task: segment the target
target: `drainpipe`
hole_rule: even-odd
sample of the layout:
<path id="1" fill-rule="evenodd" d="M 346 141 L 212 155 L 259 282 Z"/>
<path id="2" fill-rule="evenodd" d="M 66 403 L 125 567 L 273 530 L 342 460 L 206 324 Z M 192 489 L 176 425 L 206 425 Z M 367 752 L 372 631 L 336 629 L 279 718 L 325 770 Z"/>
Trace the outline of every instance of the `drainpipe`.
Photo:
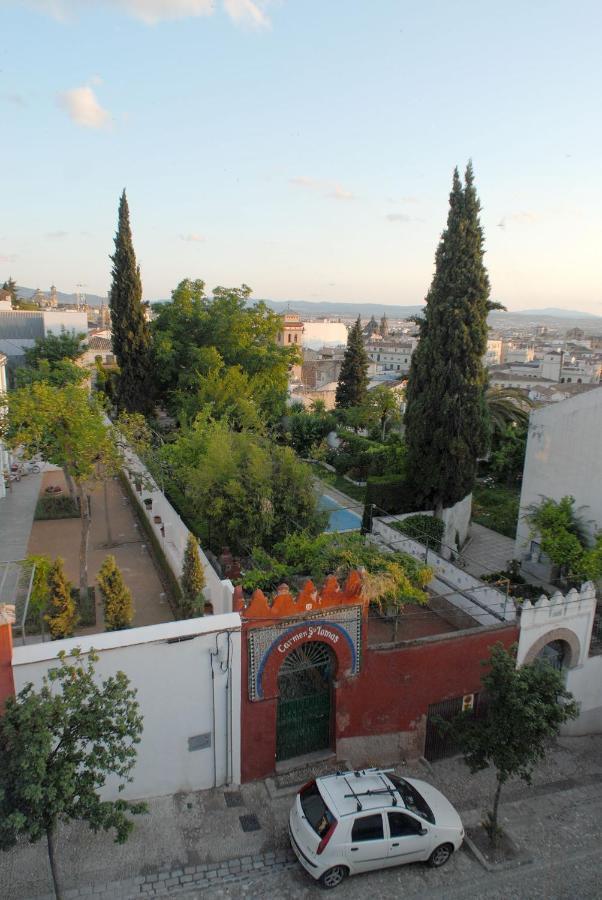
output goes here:
<path id="1" fill-rule="evenodd" d="M 12 626 L 15 622 L 15 606 L 7 604 L 0 604 L 0 713 L 4 708 L 5 702 L 9 697 L 14 696 L 15 692 L 12 662 Z"/>

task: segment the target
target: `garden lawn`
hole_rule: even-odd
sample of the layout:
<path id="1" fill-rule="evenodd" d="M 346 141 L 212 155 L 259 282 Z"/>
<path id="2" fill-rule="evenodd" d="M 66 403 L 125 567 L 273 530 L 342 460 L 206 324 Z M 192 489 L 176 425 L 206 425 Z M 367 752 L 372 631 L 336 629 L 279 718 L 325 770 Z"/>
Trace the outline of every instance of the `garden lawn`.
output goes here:
<path id="1" fill-rule="evenodd" d="M 489 484 L 478 482 L 473 490 L 472 517 L 473 521 L 511 538 L 515 538 L 518 517 L 520 496 L 520 488 L 495 483 Z"/>
<path id="2" fill-rule="evenodd" d="M 365 501 L 366 488 L 362 486 L 358 486 L 350 482 L 342 476 L 318 466 L 315 473 L 317 478 L 330 485 L 357 502 L 364 503 Z"/>

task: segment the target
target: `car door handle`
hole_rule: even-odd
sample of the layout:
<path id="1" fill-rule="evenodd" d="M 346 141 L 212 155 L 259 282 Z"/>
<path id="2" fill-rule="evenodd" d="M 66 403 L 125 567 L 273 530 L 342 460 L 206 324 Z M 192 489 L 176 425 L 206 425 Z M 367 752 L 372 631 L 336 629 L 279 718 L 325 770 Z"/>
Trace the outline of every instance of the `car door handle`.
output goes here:
<path id="1" fill-rule="evenodd" d="M 353 847 L 349 849 L 351 849 L 351 852 L 358 852 L 356 851 L 360 848 L 358 848 Z"/>
<path id="2" fill-rule="evenodd" d="M 391 847 L 397 847 L 399 846 L 399 842 L 395 843 L 392 843 Z"/>

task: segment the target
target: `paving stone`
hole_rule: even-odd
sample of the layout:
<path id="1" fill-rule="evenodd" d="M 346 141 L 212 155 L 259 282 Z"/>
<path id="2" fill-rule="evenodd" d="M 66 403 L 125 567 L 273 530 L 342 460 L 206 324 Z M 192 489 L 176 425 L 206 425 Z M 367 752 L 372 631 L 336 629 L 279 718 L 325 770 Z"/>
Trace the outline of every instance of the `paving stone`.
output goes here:
<path id="1" fill-rule="evenodd" d="M 198 868 L 194 866 L 188 866 L 184 868 L 184 873 L 187 874 L 194 874 L 196 870 L 198 872 Z"/>
<path id="2" fill-rule="evenodd" d="M 179 879 L 180 883 L 182 884 L 192 882 L 193 878 L 192 874 L 183 874 Z"/>

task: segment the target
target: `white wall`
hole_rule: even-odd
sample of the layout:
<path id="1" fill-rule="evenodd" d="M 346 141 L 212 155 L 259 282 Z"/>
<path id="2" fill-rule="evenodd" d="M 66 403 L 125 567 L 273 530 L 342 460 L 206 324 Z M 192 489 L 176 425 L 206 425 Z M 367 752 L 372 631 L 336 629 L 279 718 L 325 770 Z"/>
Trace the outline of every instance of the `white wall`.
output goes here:
<path id="1" fill-rule="evenodd" d="M 530 545 L 529 527 L 522 514 L 530 504 L 541 502 L 542 496 L 560 500 L 563 496 L 572 495 L 575 499 L 575 508 L 584 507 L 578 514 L 582 517 L 590 533 L 602 529 L 602 388 L 592 390 L 556 404 L 531 412 L 520 502 L 520 513 L 517 530 L 515 556 L 519 559 L 523 559 Z"/>
<path id="2" fill-rule="evenodd" d="M 190 532 L 176 511 L 155 483 L 141 461 L 130 449 L 124 453 L 128 461 L 128 469 L 123 472 L 128 479 L 141 511 L 146 516 L 160 543 L 169 566 L 177 579 L 181 579 L 185 549 Z M 232 612 L 233 584 L 227 579 L 221 581 L 201 548 L 200 555 L 206 582 L 203 592 L 206 600 L 213 604 L 214 614 Z M 139 493 L 135 487 L 136 472 L 142 477 L 143 488 Z M 152 505 L 149 510 L 144 503 L 145 498 L 152 498 Z M 155 515 L 162 519 L 160 525 L 154 522 Z M 164 525 L 165 535 L 161 534 L 161 525 Z"/>
<path id="3" fill-rule="evenodd" d="M 57 652 L 78 647 L 84 652 L 94 647 L 100 657 L 95 667 L 100 680 L 122 670 L 137 690 L 137 697 L 144 720 L 144 729 L 133 774 L 134 779 L 119 796 L 135 799 L 209 788 L 215 785 L 240 782 L 240 708 L 241 686 L 240 655 L 240 618 L 237 613 L 176 622 L 39 644 L 15 647 L 13 653 L 13 673 L 17 693 L 30 681 L 38 688 L 45 674 L 56 665 Z M 188 738 L 204 734 L 211 735 L 210 747 L 189 751 Z M 104 788 L 107 799 L 117 798 L 116 784 L 110 783 Z M 215 651 L 217 642 L 218 655 L 213 658 L 215 677 L 212 681 L 211 651 Z"/>
<path id="4" fill-rule="evenodd" d="M 42 310 L 44 326 L 44 331 L 45 335 L 52 334 L 58 335 L 63 331 L 87 334 L 88 328 L 86 312 L 66 310 Z"/>
<path id="5" fill-rule="evenodd" d="M 580 714 L 578 719 L 563 726 L 562 733 L 577 735 L 602 732 L 602 656 L 589 656 L 589 651 L 596 607 L 596 594 L 594 585 L 589 581 L 583 585 L 580 592 L 571 589 L 565 597 L 558 591 L 549 599 L 542 597 L 532 605 L 528 600 L 524 603 L 520 620 L 520 633 L 517 657 L 517 663 L 522 665 L 534 649 L 540 650 L 543 645 L 557 639 L 566 639 L 566 635 L 558 632 L 569 632 L 578 640 L 579 652 L 577 659 L 571 659 L 571 666 L 566 672 L 566 686 L 580 705 Z"/>

